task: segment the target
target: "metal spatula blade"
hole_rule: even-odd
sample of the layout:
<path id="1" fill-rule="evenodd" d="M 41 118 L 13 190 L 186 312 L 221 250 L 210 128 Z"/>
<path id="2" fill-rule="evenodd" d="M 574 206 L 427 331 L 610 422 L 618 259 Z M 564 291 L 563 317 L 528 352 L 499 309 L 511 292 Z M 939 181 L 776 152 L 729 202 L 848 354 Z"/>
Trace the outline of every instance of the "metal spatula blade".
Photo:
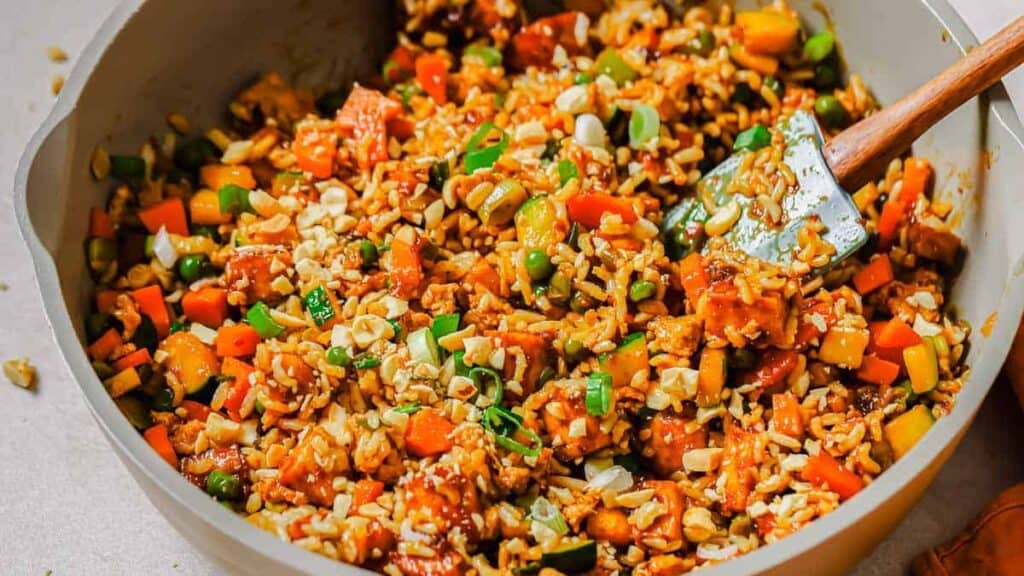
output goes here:
<path id="1" fill-rule="evenodd" d="M 818 217 L 826 227 L 820 236 L 836 248 L 829 265 L 839 262 L 859 249 L 868 238 L 861 215 L 850 197 L 837 183 L 821 152 L 824 141 L 814 116 L 805 111 L 799 111 L 779 121 L 776 127 L 784 134 L 786 145 L 783 160 L 797 177 L 799 187 L 786 195 L 780 204 L 783 216 L 779 225 L 771 225 L 750 210 L 755 200 L 743 194 L 728 193 L 729 184 L 744 155 L 753 153 L 743 152 L 735 154 L 706 175 L 698 185 L 707 191 L 719 206 L 724 206 L 734 199 L 741 207 L 740 219 L 723 237 L 734 247 L 750 255 L 771 263 L 783 265 L 791 263 L 798 248 L 797 235 L 812 216 Z M 667 252 L 672 257 L 680 257 L 700 246 L 700 232 L 710 215 L 699 198 L 689 198 L 666 212 L 662 227 Z"/>

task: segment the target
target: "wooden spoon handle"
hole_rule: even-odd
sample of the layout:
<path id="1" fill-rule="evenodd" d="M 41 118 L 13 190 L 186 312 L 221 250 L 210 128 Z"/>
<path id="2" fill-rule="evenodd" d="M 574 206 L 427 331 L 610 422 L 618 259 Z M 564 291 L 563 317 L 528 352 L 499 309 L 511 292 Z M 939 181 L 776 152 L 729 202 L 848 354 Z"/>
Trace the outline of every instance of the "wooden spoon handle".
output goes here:
<path id="1" fill-rule="evenodd" d="M 913 92 L 875 114 L 862 120 L 828 142 L 823 149 L 823 155 L 840 185 L 851 193 L 882 172 L 890 161 L 904 151 L 924 132 L 962 104 L 991 86 L 1024 61 L 1024 15 L 998 32 L 987 41 L 970 52 L 956 63 Z"/>

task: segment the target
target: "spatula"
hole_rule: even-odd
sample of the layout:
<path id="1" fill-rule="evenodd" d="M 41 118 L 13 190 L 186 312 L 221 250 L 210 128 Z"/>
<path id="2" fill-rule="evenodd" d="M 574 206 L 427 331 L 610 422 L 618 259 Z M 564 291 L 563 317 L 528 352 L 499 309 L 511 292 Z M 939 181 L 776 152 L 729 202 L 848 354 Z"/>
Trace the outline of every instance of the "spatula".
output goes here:
<path id="1" fill-rule="evenodd" d="M 719 208 L 735 202 L 741 207 L 740 218 L 723 236 L 730 244 L 748 254 L 769 262 L 780 264 L 791 263 L 798 247 L 797 234 L 812 216 L 817 216 L 826 227 L 821 236 L 837 249 L 828 266 L 833 266 L 859 249 L 868 238 L 861 215 L 845 190 L 854 191 L 880 174 L 892 159 L 904 152 L 925 131 L 968 100 L 985 90 L 1024 61 L 1024 17 L 1020 17 L 937 76 L 893 104 L 851 126 L 826 143 L 813 114 L 799 111 L 780 120 L 776 126 L 785 136 L 786 146 L 783 160 L 797 177 L 798 189 L 786 195 L 781 202 L 782 216 L 779 224 L 770 225 L 751 210 L 754 200 L 745 194 L 728 192 L 729 183 L 747 152 L 738 152 L 703 177 L 697 188 L 710 196 Z M 699 197 L 689 198 L 668 210 L 661 225 L 668 256 L 677 258 L 701 247 L 704 227 L 710 215 Z"/>

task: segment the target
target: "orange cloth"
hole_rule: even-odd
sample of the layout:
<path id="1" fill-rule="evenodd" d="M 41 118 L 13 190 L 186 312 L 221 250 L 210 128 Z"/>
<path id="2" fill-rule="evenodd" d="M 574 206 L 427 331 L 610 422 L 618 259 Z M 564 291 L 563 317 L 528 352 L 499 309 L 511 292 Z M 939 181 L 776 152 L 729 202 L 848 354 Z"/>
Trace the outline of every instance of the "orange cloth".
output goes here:
<path id="1" fill-rule="evenodd" d="M 972 522 L 964 532 L 951 541 L 927 552 L 915 559 L 911 572 L 916 576 L 1018 576 L 1024 574 L 1024 482 L 1005 491 L 985 509 L 983 513 Z"/>

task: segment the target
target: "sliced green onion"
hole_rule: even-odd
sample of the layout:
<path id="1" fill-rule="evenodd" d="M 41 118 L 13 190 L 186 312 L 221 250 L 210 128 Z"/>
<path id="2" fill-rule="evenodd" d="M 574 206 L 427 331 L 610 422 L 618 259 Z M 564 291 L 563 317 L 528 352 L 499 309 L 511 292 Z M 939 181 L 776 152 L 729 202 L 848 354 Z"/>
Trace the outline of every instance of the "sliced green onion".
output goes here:
<path id="1" fill-rule="evenodd" d="M 637 148 L 646 146 L 652 140 L 658 138 L 660 127 L 660 118 L 657 111 L 651 106 L 644 104 L 639 104 L 634 107 L 630 117 L 629 130 L 630 147 Z"/>
<path id="2" fill-rule="evenodd" d="M 612 386 L 612 380 L 611 375 L 605 372 L 594 372 L 589 375 L 586 388 L 585 403 L 588 414 L 595 416 L 603 416 L 607 414 L 611 408 Z"/>
<path id="3" fill-rule="evenodd" d="M 321 326 L 333 319 L 335 315 L 335 311 L 332 303 L 326 290 L 323 286 L 318 286 L 305 295 L 304 300 L 306 308 L 309 312 L 317 326 Z"/>
<path id="4" fill-rule="evenodd" d="M 771 135 L 768 129 L 762 125 L 758 124 L 737 135 L 733 148 L 737 151 L 742 150 L 755 151 L 770 145 L 771 141 Z"/>
<path id="5" fill-rule="evenodd" d="M 534 500 L 530 507 L 529 517 L 533 520 L 541 523 L 560 535 L 564 535 L 568 533 L 568 527 L 564 518 L 558 508 L 553 505 L 550 501 L 543 497 L 539 497 Z"/>
<path id="6" fill-rule="evenodd" d="M 629 301 L 638 302 L 648 299 L 655 295 L 657 289 L 655 283 L 645 280 L 637 280 L 630 285 L 628 292 Z"/>
<path id="7" fill-rule="evenodd" d="M 112 155 L 109 157 L 110 163 L 110 174 L 122 180 L 136 180 L 141 179 L 145 176 L 146 166 L 144 159 L 138 156 L 132 156 Z"/>
<path id="8" fill-rule="evenodd" d="M 440 365 L 440 353 L 433 335 L 430 328 L 424 327 L 409 334 L 406 341 L 412 360 L 419 363 L 424 363 L 439 367 Z"/>
<path id="9" fill-rule="evenodd" d="M 465 49 L 464 54 L 470 56 L 475 56 L 481 59 L 487 67 L 496 67 L 502 65 L 502 53 L 494 47 L 480 44 L 476 44 L 470 46 Z"/>
<path id="10" fill-rule="evenodd" d="M 220 188 L 218 192 L 219 208 L 221 213 L 228 214 L 228 213 L 237 215 L 243 212 L 252 210 L 248 199 L 250 192 L 249 190 L 236 184 L 226 184 Z"/>
<path id="11" fill-rule="evenodd" d="M 473 382 L 479 393 L 491 399 L 493 405 L 500 405 L 503 395 L 503 381 L 500 375 L 494 369 L 483 367 L 474 367 L 469 370 L 469 377 Z M 487 380 L 491 381 L 489 386 Z"/>
<path id="12" fill-rule="evenodd" d="M 466 174 L 473 174 L 476 170 L 493 166 L 509 144 L 510 140 L 508 134 L 489 121 L 482 123 L 472 136 L 467 145 L 464 159 Z M 496 131 L 500 136 L 499 142 L 490 146 L 482 147 L 489 135 Z"/>
<path id="13" fill-rule="evenodd" d="M 537 434 L 528 428 L 522 426 L 522 417 L 509 410 L 497 405 L 493 405 L 484 410 L 483 417 L 483 425 L 485 429 L 495 435 L 495 442 L 506 449 L 530 457 L 539 456 L 543 447 L 543 442 Z M 530 439 L 530 446 L 524 445 L 512 437 L 521 432 Z"/>
<path id="14" fill-rule="evenodd" d="M 609 47 L 604 49 L 599 55 L 594 64 L 594 70 L 599 74 L 603 74 L 610 77 L 620 86 L 633 79 L 637 76 L 637 72 L 628 65 L 614 48 Z"/>
<path id="15" fill-rule="evenodd" d="M 464 360 L 465 350 L 458 350 L 453 353 L 453 361 L 456 375 L 460 376 L 469 377 L 470 368 L 465 364 Z"/>
<path id="16" fill-rule="evenodd" d="M 254 328 L 261 338 L 267 339 L 276 337 L 285 331 L 285 327 L 280 325 L 271 317 L 269 308 L 264 302 L 258 302 L 247 311 L 246 318 L 249 324 Z"/>
<path id="17" fill-rule="evenodd" d="M 568 159 L 564 159 L 558 162 L 557 167 L 560 179 L 561 185 L 564 186 L 571 180 L 578 177 L 578 169 L 575 163 Z"/>
<path id="18" fill-rule="evenodd" d="M 398 341 L 403 329 L 402 325 L 397 321 L 393 319 L 387 319 L 387 321 L 392 328 L 394 333 L 393 337 L 392 337 L 394 341 Z"/>
<path id="19" fill-rule="evenodd" d="M 383 64 L 382 71 L 382 76 L 387 83 L 392 84 L 394 73 L 400 72 L 400 66 L 396 60 L 389 59 Z"/>
<path id="20" fill-rule="evenodd" d="M 381 360 L 367 353 L 361 353 L 356 358 L 353 363 L 354 366 L 359 369 L 367 369 L 379 366 L 381 364 Z"/>
<path id="21" fill-rule="evenodd" d="M 421 409 L 421 404 L 418 402 L 412 402 L 398 406 L 393 409 L 394 412 L 398 413 L 411 415 L 417 412 Z"/>
<path id="22" fill-rule="evenodd" d="M 625 337 L 619 345 L 618 348 L 623 348 L 638 340 L 642 340 L 645 338 L 645 334 L 642 332 L 632 332 Z"/>
<path id="23" fill-rule="evenodd" d="M 431 331 L 435 339 L 438 340 L 447 335 L 458 331 L 461 318 L 460 313 L 451 313 L 449 314 L 442 314 L 435 317 L 432 322 Z"/>
<path id="24" fill-rule="evenodd" d="M 829 57 L 833 52 L 835 45 L 835 38 L 829 31 L 824 31 L 810 37 L 805 43 L 803 49 L 804 56 L 812 63 L 818 63 Z"/>
<path id="25" fill-rule="evenodd" d="M 207 493 L 220 500 L 233 500 L 237 498 L 241 491 L 241 484 L 238 476 L 216 469 L 207 475 L 206 484 L 206 489 Z"/>
<path id="26" fill-rule="evenodd" d="M 574 80 L 574 84 L 578 85 L 582 85 L 590 83 L 594 81 L 593 75 L 585 72 L 580 72 L 575 75 Z"/>

